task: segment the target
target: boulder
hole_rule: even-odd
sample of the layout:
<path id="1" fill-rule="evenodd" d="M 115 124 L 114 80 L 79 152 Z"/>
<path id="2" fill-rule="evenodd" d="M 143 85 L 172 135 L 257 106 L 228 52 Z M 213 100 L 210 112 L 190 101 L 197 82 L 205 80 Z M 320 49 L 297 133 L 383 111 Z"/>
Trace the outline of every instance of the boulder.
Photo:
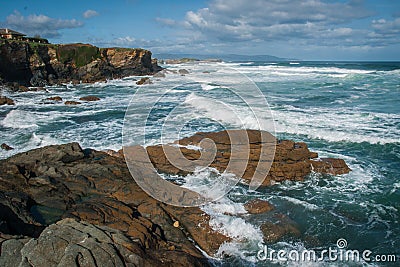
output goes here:
<path id="1" fill-rule="evenodd" d="M 185 69 L 179 69 L 178 72 L 180 75 L 184 75 L 189 74 L 189 71 Z"/>
<path id="2" fill-rule="evenodd" d="M 251 214 L 258 214 L 268 212 L 274 209 L 274 206 L 267 201 L 259 199 L 256 198 L 256 199 L 251 200 L 246 203 L 245 203 L 244 207 L 247 212 Z"/>
<path id="3" fill-rule="evenodd" d="M 143 85 L 150 84 L 152 83 L 150 79 L 151 78 L 145 77 L 143 78 L 142 78 L 138 81 L 135 83 L 138 85 Z"/>
<path id="4" fill-rule="evenodd" d="M 267 243 L 275 243 L 285 238 L 293 238 L 300 237 L 301 233 L 298 227 L 295 222 L 294 222 L 286 216 L 282 214 L 277 214 L 272 220 L 265 222 L 261 225 L 261 230 L 263 234 L 264 241 Z"/>
<path id="5" fill-rule="evenodd" d="M 81 104 L 81 102 L 75 101 L 65 101 L 65 103 L 63 104 L 68 105 L 77 105 Z"/>
<path id="6" fill-rule="evenodd" d="M 7 151 L 15 149 L 14 148 L 10 146 L 5 143 L 2 143 L 1 145 L 1 149 L 6 150 Z"/>
<path id="7" fill-rule="evenodd" d="M 99 101 L 100 99 L 100 98 L 96 96 L 91 95 L 89 96 L 85 96 L 80 98 L 79 100 L 84 101 Z"/>
<path id="8" fill-rule="evenodd" d="M 166 76 L 166 71 L 162 70 L 163 71 L 160 71 L 154 74 L 153 77 L 158 78 L 165 78 Z"/>
<path id="9" fill-rule="evenodd" d="M 0 96 L 0 105 L 13 105 L 15 104 L 13 100 L 5 96 Z"/>
<path id="10" fill-rule="evenodd" d="M 62 101 L 62 98 L 59 96 L 53 96 L 55 97 L 51 97 L 44 99 L 46 100 L 60 102 Z"/>
<path id="11" fill-rule="evenodd" d="M 310 160 L 310 163 L 312 167 L 315 172 L 328 174 L 337 175 L 349 173 L 351 170 L 347 165 L 343 159 L 333 158 L 322 158 L 318 160 Z"/>

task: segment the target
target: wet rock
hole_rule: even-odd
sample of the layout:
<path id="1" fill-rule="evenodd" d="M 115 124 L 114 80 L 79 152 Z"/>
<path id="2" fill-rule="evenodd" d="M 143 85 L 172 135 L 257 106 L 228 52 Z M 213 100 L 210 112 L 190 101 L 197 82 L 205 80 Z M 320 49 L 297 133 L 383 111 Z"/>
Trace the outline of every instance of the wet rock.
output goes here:
<path id="1" fill-rule="evenodd" d="M 99 97 L 90 95 L 91 96 L 85 96 L 80 98 L 79 100 L 84 101 L 99 101 L 100 99 Z"/>
<path id="2" fill-rule="evenodd" d="M 314 171 L 319 173 L 323 173 L 335 175 L 345 174 L 350 172 L 351 170 L 347 165 L 343 159 L 331 158 L 322 158 L 318 160 L 311 160 L 310 162 Z"/>
<path id="3" fill-rule="evenodd" d="M 75 101 L 65 101 L 65 103 L 63 104 L 68 105 L 77 105 L 81 104 L 81 102 Z"/>
<path id="4" fill-rule="evenodd" d="M 255 177 L 259 180 L 263 180 L 262 185 L 266 186 L 286 180 L 302 181 L 312 171 L 334 174 L 339 174 L 348 173 L 350 170 L 343 160 L 331 159 L 322 159 L 321 161 L 309 160 L 318 156 L 317 153 L 309 151 L 307 144 L 300 142 L 296 142 L 289 140 L 278 140 L 267 132 L 254 130 L 230 130 L 228 131 L 205 133 L 200 132 L 191 137 L 185 138 L 176 142 L 183 146 L 191 145 L 200 146 L 203 140 L 211 139 L 215 144 L 216 149 L 215 154 L 209 165 L 224 173 L 229 166 L 229 172 L 233 173 L 249 182 Z M 170 145 L 157 146 L 149 146 L 146 148 L 151 161 L 157 170 L 163 172 L 176 175 L 186 175 L 191 172 L 187 169 L 179 168 L 177 163 L 185 161 L 176 157 L 177 153 L 173 154 L 167 159 L 164 152 L 174 148 Z M 193 162 L 193 166 L 186 165 L 194 169 L 196 162 L 201 156 L 202 152 L 195 150 L 182 147 L 178 148 L 188 162 Z M 232 136 L 236 139 L 234 144 L 231 143 Z M 174 164 L 170 164 L 170 159 L 174 160 Z M 206 152 L 207 148 L 201 151 Z M 233 147 L 236 151 L 231 151 Z"/>
<path id="5" fill-rule="evenodd" d="M 31 90 L 27 87 L 23 85 L 19 85 L 18 90 L 22 92 L 26 92 Z"/>
<path id="6" fill-rule="evenodd" d="M 7 151 L 15 149 L 14 148 L 10 146 L 5 143 L 2 143 L 1 145 L 1 149 L 6 150 Z"/>
<path id="7" fill-rule="evenodd" d="M 2 243 L 2 256 L 0 262 L 0 266 L 20 266 L 26 264 L 33 266 L 95 266 L 99 265 L 106 266 L 169 266 L 173 263 L 176 266 L 201 266 L 201 263 L 195 261 L 187 257 L 182 257 L 182 261 L 178 260 L 180 255 L 178 253 L 169 258 L 161 255 L 147 253 L 141 248 L 139 244 L 132 240 L 120 231 L 112 229 L 108 227 L 93 225 L 83 221 L 79 222 L 73 219 L 65 219 L 47 227 L 38 238 L 33 238 L 28 241 L 26 240 L 11 239 Z"/>
<path id="8" fill-rule="evenodd" d="M 152 83 L 150 79 L 151 78 L 145 77 L 143 78 L 142 78 L 138 81 L 135 83 L 138 85 L 143 85 L 150 84 Z"/>
<path id="9" fill-rule="evenodd" d="M 1 206 L 0 225 L 4 226 L 2 231 L 12 235 L 21 235 L 38 238 L 30 241 L 33 245 L 25 246 L 21 253 L 27 257 L 36 257 L 45 251 L 48 238 L 66 235 L 74 235 L 63 231 L 58 235 L 48 235 L 43 228 L 52 225 L 62 219 L 70 218 L 100 227 L 106 227 L 120 232 L 135 244 L 135 250 L 142 254 L 131 253 L 134 259 L 157 259 L 165 265 L 190 266 L 203 266 L 208 264 L 201 252 L 196 248 L 195 244 L 212 255 L 216 252 L 221 244 L 228 238 L 210 228 L 208 215 L 198 208 L 171 207 L 155 200 L 145 193 L 132 179 L 123 157 L 115 157 L 102 152 L 82 148 L 76 143 L 62 145 L 50 146 L 21 153 L 4 160 L 0 160 L 0 176 L 3 180 L 0 184 L 0 200 Z M 55 245 L 54 253 L 63 258 L 67 256 L 65 249 L 71 252 L 77 242 L 68 240 L 50 239 Z M 41 260 L 46 265 L 49 256 L 45 254 Z M 160 263 L 151 262 L 152 266 L 160 266 Z M 179 220 L 179 228 L 173 225 Z M 98 244 L 102 249 L 104 244 Z M 98 247 L 92 247 L 96 252 Z"/>
<path id="10" fill-rule="evenodd" d="M 162 70 L 163 71 L 160 71 L 153 75 L 153 77 L 158 78 L 165 78 L 166 76 L 166 71 Z"/>
<path id="11" fill-rule="evenodd" d="M 189 74 L 189 71 L 185 69 L 179 69 L 178 72 L 180 75 L 184 75 Z"/>
<path id="12" fill-rule="evenodd" d="M 267 201 L 259 199 L 254 199 L 245 203 L 244 207 L 248 213 L 253 214 L 258 214 L 268 212 L 274 209 L 274 206 Z"/>
<path id="13" fill-rule="evenodd" d="M 263 234 L 264 240 L 267 243 L 275 243 L 285 238 L 293 238 L 300 237 L 301 233 L 296 223 L 291 220 L 286 216 L 281 214 L 276 216 L 274 221 L 270 221 L 264 222 L 261 226 L 261 230 Z"/>
<path id="14" fill-rule="evenodd" d="M 0 96 L 0 105 L 13 105 L 15 104 L 13 100 L 5 96 Z"/>
<path id="15" fill-rule="evenodd" d="M 53 96 L 55 97 L 51 97 L 44 99 L 46 100 L 60 102 L 62 101 L 62 98 L 59 96 Z"/>

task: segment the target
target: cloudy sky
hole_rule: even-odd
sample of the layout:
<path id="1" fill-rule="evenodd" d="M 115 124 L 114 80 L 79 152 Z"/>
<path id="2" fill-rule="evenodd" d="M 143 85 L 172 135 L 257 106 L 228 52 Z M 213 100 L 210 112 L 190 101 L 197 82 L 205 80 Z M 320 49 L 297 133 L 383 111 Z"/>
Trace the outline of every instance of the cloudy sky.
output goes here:
<path id="1" fill-rule="evenodd" d="M 400 60 L 400 0 L 207 0 L 190 1 L 186 0 L 157 1 L 135 0 L 73 0 L 65 1 L 43 0 L 0 0 L 0 28 L 7 27 L 31 35 L 39 35 L 48 39 L 54 43 L 82 42 L 102 46 L 143 47 L 157 53 L 233 54 L 247 54 L 251 55 L 266 54 L 289 58 L 297 58 L 307 60 Z"/>

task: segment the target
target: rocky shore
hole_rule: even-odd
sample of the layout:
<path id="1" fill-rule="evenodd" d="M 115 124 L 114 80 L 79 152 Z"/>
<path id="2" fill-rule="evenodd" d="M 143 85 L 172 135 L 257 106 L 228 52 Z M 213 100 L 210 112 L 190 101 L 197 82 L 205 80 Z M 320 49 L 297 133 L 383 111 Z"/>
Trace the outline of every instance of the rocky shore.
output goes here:
<path id="1" fill-rule="evenodd" d="M 9 41 L 1 39 L 0 42 L 0 85 L 6 86 L 14 90 L 27 91 L 27 86 L 40 87 L 64 83 L 81 83 L 79 82 L 90 83 L 110 79 L 136 75 L 148 75 L 153 74 L 162 69 L 157 65 L 157 60 L 153 59 L 150 51 L 142 49 L 116 48 L 100 48 L 86 44 L 69 44 L 61 45 L 29 43 L 30 42 Z"/>
<path id="2" fill-rule="evenodd" d="M 15 155 L 0 162 L 0 266 L 83 266 L 103 265 L 108 266 L 207 266 L 211 264 L 203 253 L 213 256 L 224 242 L 229 242 L 231 238 L 210 227 L 210 216 L 200 208 L 177 207 L 164 204 L 150 197 L 135 183 L 128 170 L 122 152 L 104 152 L 81 148 L 77 142 L 68 144 L 48 146 Z M 339 159 L 316 160 L 317 154 L 309 151 L 306 144 L 285 140 L 276 140 L 277 146 L 271 169 L 263 185 L 270 185 L 272 181 L 293 180 L 303 180 L 312 170 L 336 174 L 350 171 L 344 161 Z M 176 142 L 182 145 L 197 145 L 205 138 L 210 138 L 216 143 L 217 151 L 216 160 L 210 165 L 223 172 L 229 157 L 229 142 L 226 131 L 217 133 L 200 133 Z M 273 214 L 273 221 L 266 220 L 261 227 L 266 242 L 275 242 L 289 235 L 297 236 L 300 232 L 289 218 L 282 214 Z M 149 146 L 147 150 L 154 165 L 159 172 L 185 175 L 169 164 L 160 146 Z M 249 180 L 254 165 L 257 161 L 257 152 L 263 144 L 259 139 L 264 132 L 254 131 L 247 131 L 251 147 L 249 160 L 243 178 Z M 273 213 L 274 207 L 266 201 L 254 199 L 245 204 L 245 208 L 249 214 Z M 199 151 L 180 147 L 187 160 L 199 158 Z"/>

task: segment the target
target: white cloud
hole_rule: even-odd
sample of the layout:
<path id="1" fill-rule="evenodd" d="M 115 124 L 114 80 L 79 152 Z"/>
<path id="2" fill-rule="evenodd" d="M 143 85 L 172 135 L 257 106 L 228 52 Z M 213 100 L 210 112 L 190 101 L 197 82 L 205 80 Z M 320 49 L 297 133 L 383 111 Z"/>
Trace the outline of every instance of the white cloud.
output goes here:
<path id="1" fill-rule="evenodd" d="M 82 13 L 83 17 L 87 19 L 88 18 L 94 17 L 99 15 L 99 13 L 97 11 L 93 10 L 86 10 L 83 14 Z"/>
<path id="2" fill-rule="evenodd" d="M 385 34 L 390 34 L 388 35 L 397 34 L 395 35 L 400 34 L 400 18 L 396 18 L 395 20 L 390 21 L 384 20 L 386 19 L 373 20 L 372 22 L 372 26 L 376 33 Z"/>
<path id="3" fill-rule="evenodd" d="M 58 19 L 49 17 L 45 15 L 40 14 L 40 15 L 33 14 L 25 17 L 17 11 L 13 13 L 6 17 L 6 23 L 7 27 L 11 28 L 31 36 L 35 35 L 39 35 L 43 37 L 55 37 L 60 36 L 59 30 L 75 28 L 82 27 L 83 23 L 74 19 L 68 20 Z"/>
<path id="4" fill-rule="evenodd" d="M 346 3 L 340 2 L 333 2 L 327 3 L 321 0 L 289 1 L 291 0 L 255 0 L 251 1 L 243 0 L 213 0 L 207 8 L 187 12 L 185 19 L 185 24 L 188 29 L 200 32 L 204 37 L 222 41 L 244 41 L 261 40 L 268 41 L 285 38 L 293 38 L 318 39 L 333 36 L 349 35 L 351 28 L 340 27 L 340 25 L 356 19 L 364 18 L 370 14 L 363 6 L 363 1 L 355 0 Z"/>
<path id="5" fill-rule="evenodd" d="M 172 19 L 165 18 L 161 18 L 157 17 L 155 20 L 160 23 L 167 26 L 173 26 L 177 25 L 178 22 Z"/>

